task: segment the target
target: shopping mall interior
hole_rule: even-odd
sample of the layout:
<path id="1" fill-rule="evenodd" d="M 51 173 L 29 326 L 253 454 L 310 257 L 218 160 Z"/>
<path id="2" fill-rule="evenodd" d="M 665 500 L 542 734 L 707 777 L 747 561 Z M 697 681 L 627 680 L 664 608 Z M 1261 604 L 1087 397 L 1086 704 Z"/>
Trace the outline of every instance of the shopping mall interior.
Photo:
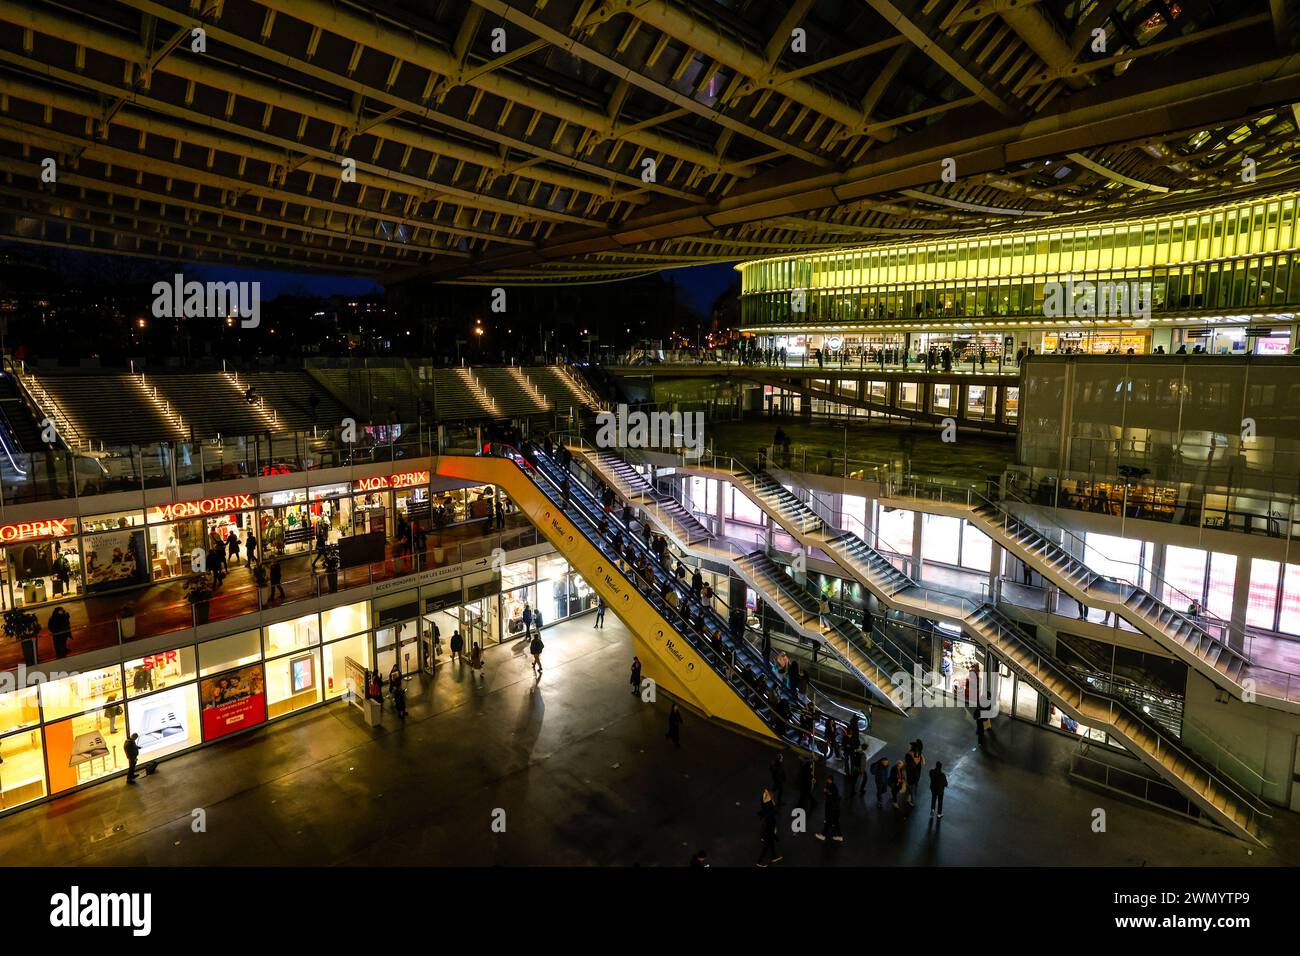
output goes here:
<path id="1" fill-rule="evenodd" d="M 6 864 L 42 866 L 655 866 L 710 865 L 1272 867 L 1300 862 L 1300 414 L 1300 17 L 1285 0 L 906 2 L 879 0 L 470 0 L 382 5 L 363 0 L 122 0 L 0 0 L 0 845 Z"/>

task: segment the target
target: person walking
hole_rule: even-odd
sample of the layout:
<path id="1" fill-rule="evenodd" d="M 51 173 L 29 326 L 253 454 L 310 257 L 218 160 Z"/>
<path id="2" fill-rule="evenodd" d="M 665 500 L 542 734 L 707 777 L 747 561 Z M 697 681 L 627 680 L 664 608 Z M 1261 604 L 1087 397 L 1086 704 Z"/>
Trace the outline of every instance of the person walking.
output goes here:
<path id="1" fill-rule="evenodd" d="M 913 742 L 905 757 L 904 767 L 907 782 L 908 802 L 910 806 L 914 806 L 915 800 L 915 792 L 918 787 L 925 761 L 921 751 L 921 742 L 918 740 Z"/>
<path id="2" fill-rule="evenodd" d="M 631 693 L 635 696 L 639 694 L 641 689 L 641 663 L 635 655 L 631 666 L 630 683 L 632 687 Z"/>
<path id="3" fill-rule="evenodd" d="M 840 795 L 832 774 L 827 774 L 823 792 L 825 801 L 823 827 L 822 832 L 816 835 L 817 839 L 824 841 L 828 838 L 838 843 L 844 843 L 840 825 Z"/>
<path id="4" fill-rule="evenodd" d="M 811 760 L 806 758 L 801 761 L 799 772 L 799 797 L 796 805 L 806 810 L 816 809 L 817 802 L 813 794 L 815 783 L 815 769 Z"/>
<path id="5" fill-rule="evenodd" d="M 595 628 L 603 628 L 607 607 L 602 597 L 598 596 L 598 601 L 596 609 L 595 622 Z"/>
<path id="6" fill-rule="evenodd" d="M 938 760 L 929 774 L 929 780 L 931 796 L 931 815 L 941 819 L 943 815 L 943 795 L 949 780 L 942 770 L 942 762 Z"/>
<path id="7" fill-rule="evenodd" d="M 104 708 L 104 714 L 107 716 L 109 724 L 109 735 L 113 735 L 117 733 L 116 720 L 123 715 L 122 705 L 118 702 L 116 694 L 109 694 Z"/>
<path id="8" fill-rule="evenodd" d="M 269 578 L 271 587 L 270 594 L 270 600 L 274 600 L 278 590 L 281 601 L 286 598 L 285 591 L 282 584 L 282 569 L 277 555 L 272 553 L 269 558 Z"/>
<path id="9" fill-rule="evenodd" d="M 533 614 L 533 622 L 536 634 L 540 636 L 543 626 L 543 620 L 541 608 L 537 608 Z"/>
<path id="10" fill-rule="evenodd" d="M 668 722 L 668 731 L 665 737 L 674 743 L 675 747 L 680 748 L 680 730 L 683 718 L 677 704 L 674 702 L 671 706 Z"/>
<path id="11" fill-rule="evenodd" d="M 777 806 L 772 793 L 764 788 L 758 814 L 760 818 L 760 851 L 757 862 L 757 866 L 764 867 L 771 863 L 779 862 L 784 857 L 778 855 L 776 846 L 778 837 Z"/>
<path id="12" fill-rule="evenodd" d="M 505 526 L 505 516 L 503 506 L 499 495 L 495 503 L 495 517 L 498 530 L 504 530 Z"/>
<path id="13" fill-rule="evenodd" d="M 878 807 L 886 791 L 890 788 L 891 772 L 891 764 L 889 758 L 884 756 L 871 765 L 870 775 L 875 781 Z M 865 791 L 866 782 L 865 777 L 862 784 Z"/>
<path id="14" fill-rule="evenodd" d="M 889 782 L 889 789 L 891 793 L 893 806 L 896 810 L 900 808 L 900 796 L 906 792 L 906 779 L 903 761 L 898 759 L 890 769 Z"/>
<path id="15" fill-rule="evenodd" d="M 863 755 L 859 745 L 854 745 L 851 741 L 846 747 L 847 776 L 848 780 L 846 787 L 845 795 L 851 797 L 858 791 L 858 779 L 862 774 L 862 763 Z"/>
<path id="16" fill-rule="evenodd" d="M 981 709 L 978 705 L 970 709 L 974 718 L 977 740 L 977 746 L 981 749 L 986 748 L 985 727 L 985 721 L 982 715 Z"/>
<path id="17" fill-rule="evenodd" d="M 240 540 L 237 533 L 231 532 L 227 538 L 227 545 L 229 556 L 229 563 L 239 564 L 240 560 Z"/>
<path id="18" fill-rule="evenodd" d="M 532 658 L 532 669 L 536 676 L 540 678 L 542 671 L 542 667 L 540 659 L 544 646 L 539 632 L 534 635 L 530 643 L 529 648 Z"/>
<path id="19" fill-rule="evenodd" d="M 258 542 L 251 529 L 247 533 L 244 544 L 245 560 L 250 562 L 256 559 L 257 555 L 257 546 Z"/>
<path id="20" fill-rule="evenodd" d="M 392 685 L 391 694 L 394 706 L 394 710 L 399 718 L 404 721 L 407 715 L 406 704 L 406 692 L 400 678 L 396 683 Z"/>
<path id="21" fill-rule="evenodd" d="M 123 745 L 123 749 L 128 762 L 128 772 L 126 777 L 127 783 L 135 783 L 136 773 L 136 768 L 140 752 L 140 748 L 138 742 L 138 733 L 132 733 Z"/>
<path id="22" fill-rule="evenodd" d="M 462 654 L 464 641 L 462 636 L 457 628 L 450 639 L 449 646 L 452 661 L 460 662 L 464 659 Z"/>
<path id="23" fill-rule="evenodd" d="M 770 765 L 770 772 L 772 784 L 772 794 L 777 806 L 782 803 L 786 774 L 782 753 L 778 753 Z"/>
<path id="24" fill-rule="evenodd" d="M 529 634 L 531 629 L 533 618 L 533 612 L 529 603 L 526 602 L 522 613 L 523 631 L 523 636 L 526 638 Z"/>
<path id="25" fill-rule="evenodd" d="M 475 672 L 480 679 L 484 678 L 483 666 L 484 666 L 482 649 L 477 642 L 473 642 L 470 654 L 470 662 L 471 670 Z"/>

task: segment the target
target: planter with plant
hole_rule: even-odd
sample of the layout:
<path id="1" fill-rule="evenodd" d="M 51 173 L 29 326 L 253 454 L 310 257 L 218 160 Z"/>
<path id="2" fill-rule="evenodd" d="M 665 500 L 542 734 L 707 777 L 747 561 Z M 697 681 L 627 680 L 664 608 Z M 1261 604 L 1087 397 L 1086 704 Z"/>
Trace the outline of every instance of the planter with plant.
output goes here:
<path id="1" fill-rule="evenodd" d="M 341 566 L 341 555 L 337 544 L 327 544 L 322 553 L 322 560 L 325 570 L 325 575 L 330 593 L 335 593 L 338 589 L 339 570 Z"/>
<path id="2" fill-rule="evenodd" d="M 211 585 L 205 575 L 199 575 L 191 579 L 186 589 L 186 596 L 192 606 L 196 626 L 208 623 L 210 611 L 210 604 L 213 593 Z"/>
<path id="3" fill-rule="evenodd" d="M 3 631 L 6 637 L 19 641 L 22 647 L 25 666 L 34 666 L 38 663 L 37 642 L 41 629 L 40 622 L 35 614 L 15 607 L 3 613 Z"/>

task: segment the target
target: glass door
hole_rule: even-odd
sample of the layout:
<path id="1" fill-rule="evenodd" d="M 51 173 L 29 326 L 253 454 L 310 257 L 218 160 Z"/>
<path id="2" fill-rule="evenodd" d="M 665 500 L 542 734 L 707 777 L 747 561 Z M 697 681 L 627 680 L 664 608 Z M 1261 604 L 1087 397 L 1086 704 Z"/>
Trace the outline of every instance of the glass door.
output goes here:
<path id="1" fill-rule="evenodd" d="M 419 628 L 417 620 L 402 621 L 398 626 L 398 658 L 403 676 L 409 676 L 417 672 L 420 666 L 419 635 Z"/>

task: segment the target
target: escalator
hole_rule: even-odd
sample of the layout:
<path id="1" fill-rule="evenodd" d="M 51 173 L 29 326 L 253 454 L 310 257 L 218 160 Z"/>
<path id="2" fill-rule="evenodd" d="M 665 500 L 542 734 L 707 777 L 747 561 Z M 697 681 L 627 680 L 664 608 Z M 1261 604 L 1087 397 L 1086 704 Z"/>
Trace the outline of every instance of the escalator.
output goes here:
<path id="1" fill-rule="evenodd" d="M 895 678 L 900 672 L 911 674 L 913 662 L 897 659 L 882 645 L 840 614 L 818 615 L 816 597 L 772 560 L 763 548 L 740 553 L 727 541 L 714 541 L 709 530 L 675 499 L 653 488 L 645 478 L 614 453 L 577 446 L 573 457 L 593 475 L 617 490 L 626 500 L 641 505 L 639 515 L 669 539 L 679 552 L 696 560 L 720 564 L 754 590 L 794 633 L 820 645 L 826 653 L 837 657 L 848 672 L 854 674 L 868 692 L 896 712 L 906 716 L 903 693 Z"/>
<path id="2" fill-rule="evenodd" d="M 1080 723 L 1108 731 L 1131 752 L 1191 800 L 1213 821 L 1238 837 L 1260 844 L 1263 821 L 1271 816 L 1263 804 L 1191 751 L 1177 736 L 1132 707 L 1077 681 L 1052 655 L 995 606 L 919 585 L 856 535 L 830 528 L 812 509 L 768 475 L 750 473 L 731 459 L 682 460 L 678 470 L 729 481 L 793 538 L 807 548 L 822 552 L 874 595 L 885 606 L 916 617 L 952 623 L 993 652 L 1005 664 Z"/>
<path id="3" fill-rule="evenodd" d="M 631 555 L 651 557 L 641 542 L 613 514 L 604 517 L 611 529 L 608 537 L 599 530 L 603 507 L 579 481 L 571 481 L 569 508 L 562 507 L 562 469 L 539 453 L 530 462 L 513 449 L 502 449 L 503 457 L 440 455 L 436 471 L 442 476 L 500 487 L 630 629 L 645 677 L 652 678 L 659 688 L 698 712 L 758 738 L 787 745 L 803 752 L 821 751 L 820 718 L 811 710 L 810 702 L 777 681 L 748 641 L 731 641 L 726 623 L 710 608 L 694 608 L 687 614 L 688 599 L 675 608 L 663 596 L 674 583 L 657 561 L 649 560 L 646 576 L 631 571 Z M 625 555 L 620 557 L 611 538 L 616 533 L 622 541 Z"/>

